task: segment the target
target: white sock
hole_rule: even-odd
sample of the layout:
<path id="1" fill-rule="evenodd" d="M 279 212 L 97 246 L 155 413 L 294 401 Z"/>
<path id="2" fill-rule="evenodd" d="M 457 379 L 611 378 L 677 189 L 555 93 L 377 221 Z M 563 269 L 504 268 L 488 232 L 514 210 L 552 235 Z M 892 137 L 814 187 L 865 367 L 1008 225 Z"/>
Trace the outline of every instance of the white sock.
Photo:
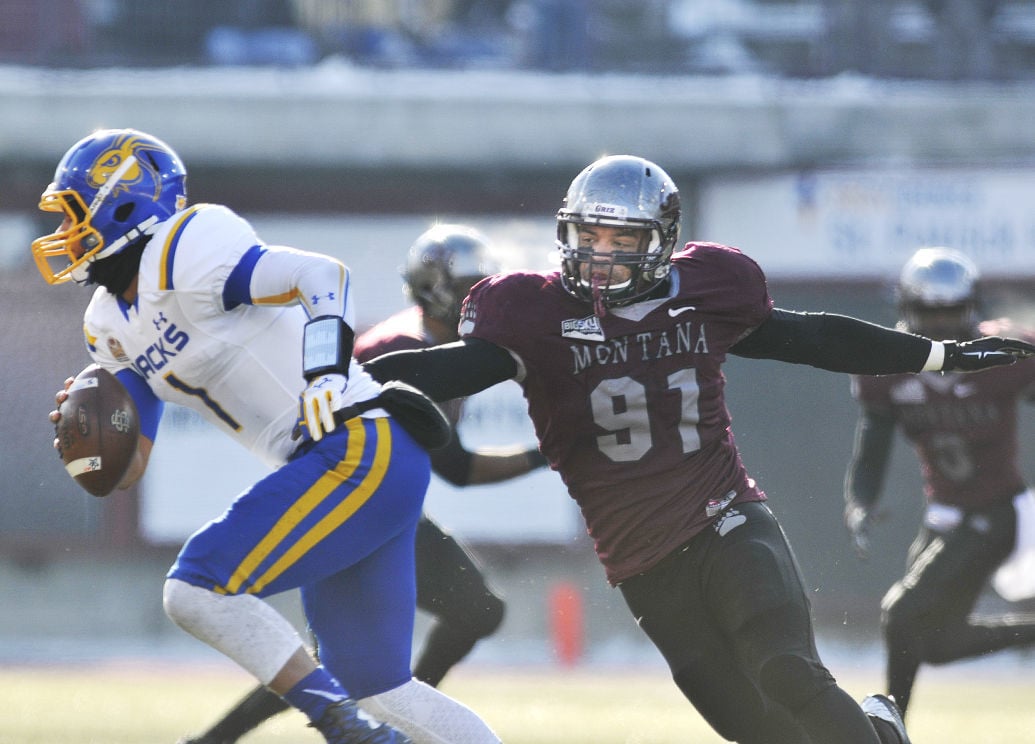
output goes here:
<path id="1" fill-rule="evenodd" d="M 176 579 L 168 579 L 164 585 L 163 602 L 166 613 L 178 626 L 229 657 L 266 685 L 271 681 L 303 643 L 293 625 L 264 601 L 251 595 L 221 595 Z"/>
<path id="2" fill-rule="evenodd" d="M 358 700 L 360 707 L 379 720 L 383 721 L 398 729 L 411 738 L 415 744 L 501 744 L 501 740 L 494 733 L 472 710 L 424 683 L 413 679 L 387 692 Z"/>

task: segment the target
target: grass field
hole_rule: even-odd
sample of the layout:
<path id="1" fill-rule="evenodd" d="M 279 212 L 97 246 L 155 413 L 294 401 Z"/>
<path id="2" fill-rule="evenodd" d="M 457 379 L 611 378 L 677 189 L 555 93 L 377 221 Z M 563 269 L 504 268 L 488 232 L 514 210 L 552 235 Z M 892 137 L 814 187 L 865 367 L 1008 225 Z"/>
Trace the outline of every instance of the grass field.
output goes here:
<path id="1" fill-rule="evenodd" d="M 249 679 L 234 668 L 217 664 L 188 665 L 174 664 L 111 663 L 97 666 L 68 668 L 21 666 L 0 668 L 0 744 L 173 744 L 181 735 L 202 729 L 249 688 Z M 480 667 L 461 667 L 453 671 L 442 689 L 478 711 L 508 744 L 719 744 L 722 740 L 705 726 L 663 673 L 641 671 L 500 670 Z M 983 668 L 973 675 L 959 669 L 950 674 L 933 671 L 918 684 L 909 722 L 914 744 L 1022 744 L 1035 741 L 1035 674 L 1012 680 L 1016 672 L 998 675 Z M 243 739 L 241 744 L 318 744 L 320 737 L 305 727 L 302 715 L 288 711 Z M 856 697 L 871 691 L 874 680 L 842 678 L 842 685 Z"/>

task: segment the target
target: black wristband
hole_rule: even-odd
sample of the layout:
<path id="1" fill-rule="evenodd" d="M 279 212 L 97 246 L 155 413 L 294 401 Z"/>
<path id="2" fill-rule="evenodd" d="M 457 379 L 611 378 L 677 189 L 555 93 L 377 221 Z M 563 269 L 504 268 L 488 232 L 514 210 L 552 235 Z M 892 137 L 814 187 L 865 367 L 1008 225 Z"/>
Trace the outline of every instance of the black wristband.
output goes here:
<path id="1" fill-rule="evenodd" d="M 315 317 L 305 324 L 303 336 L 303 376 L 310 381 L 321 374 L 336 373 L 347 376 L 354 342 L 354 332 L 340 316 L 328 316 Z"/>
<path id="2" fill-rule="evenodd" d="M 530 471 L 547 465 L 548 462 L 544 455 L 537 449 L 530 449 L 526 451 L 526 457 Z"/>

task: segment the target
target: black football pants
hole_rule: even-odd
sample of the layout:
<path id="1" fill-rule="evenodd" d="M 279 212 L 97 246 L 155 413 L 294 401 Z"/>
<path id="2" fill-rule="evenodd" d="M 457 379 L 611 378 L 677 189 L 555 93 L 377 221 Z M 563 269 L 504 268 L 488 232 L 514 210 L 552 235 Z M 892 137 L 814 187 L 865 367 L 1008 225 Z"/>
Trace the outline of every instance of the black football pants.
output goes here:
<path id="1" fill-rule="evenodd" d="M 763 502 L 731 506 L 714 524 L 650 570 L 619 584 L 624 598 L 639 623 L 668 662 L 676 684 L 704 718 L 725 739 L 746 744 L 875 744 L 880 740 L 858 705 L 840 688 L 820 660 L 815 645 L 809 600 L 793 553 L 772 513 Z"/>
<path id="2" fill-rule="evenodd" d="M 417 607 L 436 617 L 414 665 L 414 677 L 432 686 L 437 686 L 450 668 L 470 652 L 478 640 L 493 633 L 503 620 L 504 602 L 487 586 L 483 573 L 471 555 L 455 540 L 424 514 L 419 521 L 416 536 L 416 565 Z"/>
<path id="3" fill-rule="evenodd" d="M 991 575 L 1013 550 L 1017 517 L 1011 500 L 985 510 L 966 514 L 958 527 L 946 532 L 936 532 L 922 526 L 909 551 L 908 568 L 905 576 L 890 588 L 882 602 L 882 627 L 887 653 L 887 688 L 905 713 L 917 673 L 921 663 L 942 664 L 1007 648 L 1035 644 L 1035 617 L 1019 615 L 996 618 L 975 619 L 970 616 Z"/>

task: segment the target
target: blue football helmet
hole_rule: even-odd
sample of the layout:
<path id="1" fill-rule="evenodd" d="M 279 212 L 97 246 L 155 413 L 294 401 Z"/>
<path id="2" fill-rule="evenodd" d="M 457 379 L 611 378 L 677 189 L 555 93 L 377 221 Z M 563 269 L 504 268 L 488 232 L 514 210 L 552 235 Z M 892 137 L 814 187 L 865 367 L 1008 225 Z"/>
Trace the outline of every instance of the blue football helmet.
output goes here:
<path id="1" fill-rule="evenodd" d="M 81 284 L 88 281 L 90 264 L 115 256 L 136 240 L 151 233 L 157 225 L 186 206 L 186 171 L 178 155 L 165 143 L 153 136 L 131 129 L 97 131 L 73 145 L 58 164 L 54 179 L 41 196 L 40 210 L 62 215 L 64 219 L 58 231 L 35 239 L 30 247 L 43 278 L 51 285 L 73 280 Z"/>
<path id="2" fill-rule="evenodd" d="M 670 260 L 679 235 L 681 209 L 678 189 L 667 173 L 654 163 L 639 157 L 620 155 L 601 158 L 583 170 L 571 183 L 562 208 L 557 212 L 558 230 L 557 243 L 562 262 L 561 277 L 563 286 L 571 295 L 593 304 L 598 316 L 605 308 L 625 305 L 647 296 L 668 277 L 671 265 Z M 603 226 L 641 230 L 644 234 L 639 251 L 606 254 L 579 248 L 579 226 Z M 629 279 L 619 282 L 612 280 L 596 284 L 586 276 L 601 267 L 613 274 L 615 265 L 630 268 Z"/>

